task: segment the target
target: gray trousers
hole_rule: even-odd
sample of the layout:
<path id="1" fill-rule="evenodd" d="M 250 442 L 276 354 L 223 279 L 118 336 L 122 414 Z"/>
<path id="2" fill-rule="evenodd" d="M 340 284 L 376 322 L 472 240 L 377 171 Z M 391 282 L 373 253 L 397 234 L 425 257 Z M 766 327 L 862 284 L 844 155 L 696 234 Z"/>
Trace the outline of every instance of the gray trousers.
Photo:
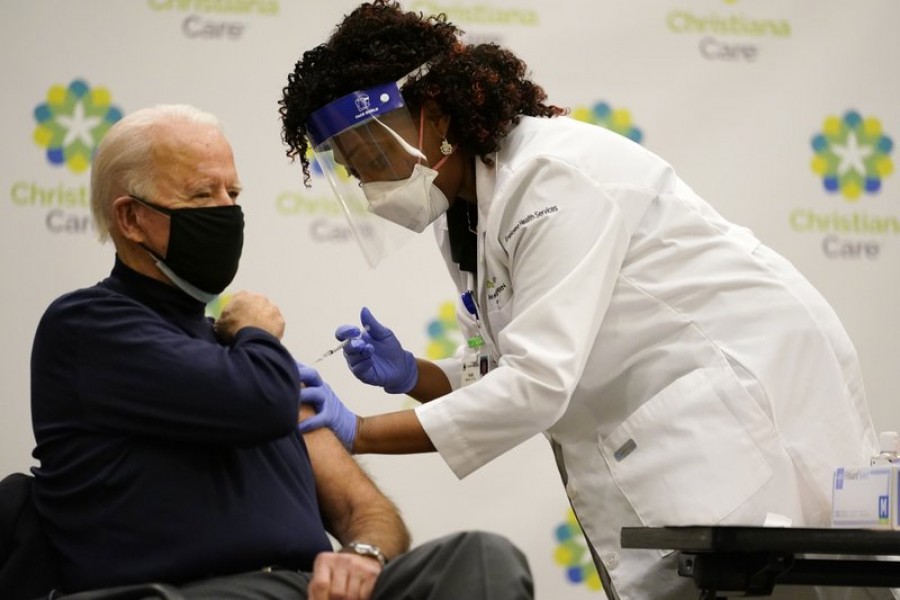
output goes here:
<path id="1" fill-rule="evenodd" d="M 419 546 L 389 562 L 377 579 L 371 600 L 533 600 L 533 580 L 527 560 L 523 553 L 503 536 L 485 532 L 463 532 L 442 537 Z M 102 595 L 108 592 L 86 592 L 63 596 L 63 600 L 111 600 L 115 599 L 142 600 L 158 599 L 169 600 L 306 600 L 310 574 L 288 570 L 252 572 L 200 581 L 176 587 L 158 584 L 149 589 L 131 585 L 130 593 L 123 595 Z"/>

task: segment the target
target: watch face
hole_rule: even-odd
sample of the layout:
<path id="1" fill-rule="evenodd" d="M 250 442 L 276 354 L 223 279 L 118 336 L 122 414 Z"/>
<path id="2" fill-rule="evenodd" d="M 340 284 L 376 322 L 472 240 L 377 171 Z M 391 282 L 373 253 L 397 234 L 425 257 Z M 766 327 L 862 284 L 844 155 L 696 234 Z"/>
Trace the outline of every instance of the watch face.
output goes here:
<path id="1" fill-rule="evenodd" d="M 376 546 L 364 543 L 355 542 L 347 545 L 340 551 L 345 552 L 353 552 L 360 555 L 375 558 L 382 566 L 385 564 L 386 560 L 380 549 Z"/>

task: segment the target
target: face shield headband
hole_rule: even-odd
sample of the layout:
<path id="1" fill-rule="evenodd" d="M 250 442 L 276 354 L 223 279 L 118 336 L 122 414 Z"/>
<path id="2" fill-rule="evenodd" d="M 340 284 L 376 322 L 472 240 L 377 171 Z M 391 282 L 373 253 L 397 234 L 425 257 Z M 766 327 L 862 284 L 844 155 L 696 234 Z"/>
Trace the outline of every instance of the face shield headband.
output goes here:
<path id="1" fill-rule="evenodd" d="M 395 110 L 406 108 L 401 89 L 411 78 L 420 79 L 429 73 L 430 61 L 414 69 L 397 81 L 378 85 L 365 89 L 358 90 L 332 101 L 311 114 L 306 123 L 309 140 L 314 148 L 319 147 L 333 137 L 350 128 Z"/>

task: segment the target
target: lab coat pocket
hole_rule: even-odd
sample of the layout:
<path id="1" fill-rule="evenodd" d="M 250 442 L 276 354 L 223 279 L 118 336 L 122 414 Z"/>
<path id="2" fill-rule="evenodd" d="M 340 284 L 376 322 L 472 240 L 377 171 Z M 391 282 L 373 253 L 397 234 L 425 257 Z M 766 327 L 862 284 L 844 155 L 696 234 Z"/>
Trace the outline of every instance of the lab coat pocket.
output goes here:
<path id="1" fill-rule="evenodd" d="M 488 293 L 488 297 L 485 306 L 487 314 L 492 326 L 498 331 L 502 329 L 510 322 L 511 318 L 512 308 L 511 295 L 508 284 L 503 283 L 501 284 L 493 283 Z"/>
<path id="2" fill-rule="evenodd" d="M 487 341 L 495 361 L 499 359 L 499 350 L 496 345 L 500 332 L 510 323 L 512 316 L 512 303 L 508 294 L 501 297 L 494 299 L 488 301 L 486 309 L 489 339 Z"/>
<path id="3" fill-rule="evenodd" d="M 728 384 L 716 385 L 711 378 L 712 369 L 697 369 L 671 383 L 640 407 L 600 443 L 600 450 L 615 481 L 645 526 L 673 526 L 715 524 L 744 503 L 772 477 L 773 472 L 750 433 L 728 408 L 725 394 L 735 392 Z"/>

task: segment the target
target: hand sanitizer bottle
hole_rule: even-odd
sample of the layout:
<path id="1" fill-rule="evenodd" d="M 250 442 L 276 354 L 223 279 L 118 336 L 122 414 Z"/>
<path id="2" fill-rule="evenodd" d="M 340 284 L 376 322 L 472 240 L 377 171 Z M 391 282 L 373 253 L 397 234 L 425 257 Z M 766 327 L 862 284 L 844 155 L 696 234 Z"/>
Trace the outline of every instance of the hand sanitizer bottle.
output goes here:
<path id="1" fill-rule="evenodd" d="M 880 432 L 879 439 L 879 444 L 880 450 L 878 454 L 872 457 L 870 465 L 874 466 L 883 465 L 900 465 L 900 433 L 893 431 Z"/>

